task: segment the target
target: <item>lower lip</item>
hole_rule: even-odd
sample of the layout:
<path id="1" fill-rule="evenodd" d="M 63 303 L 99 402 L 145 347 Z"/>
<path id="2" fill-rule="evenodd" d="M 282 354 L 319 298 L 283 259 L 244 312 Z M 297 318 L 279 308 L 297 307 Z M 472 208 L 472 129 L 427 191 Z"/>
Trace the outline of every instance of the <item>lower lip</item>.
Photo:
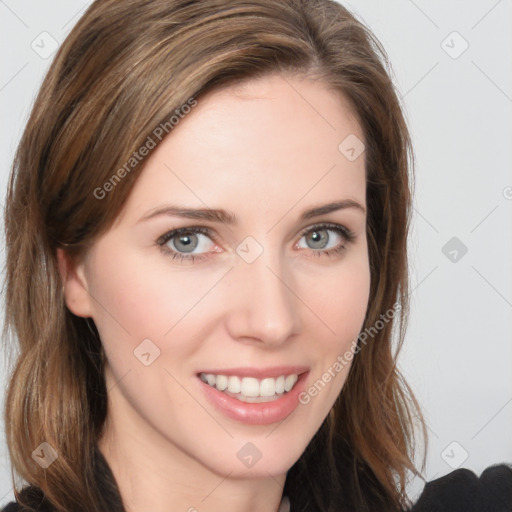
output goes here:
<path id="1" fill-rule="evenodd" d="M 253 403 L 248 403 L 240 401 L 209 385 L 197 377 L 209 401 L 218 409 L 227 416 L 242 423 L 253 425 L 266 425 L 281 421 L 288 417 L 297 407 L 299 403 L 298 395 L 304 390 L 305 385 L 305 381 L 309 372 L 300 375 L 292 390 L 286 393 L 280 398 L 271 402 Z"/>

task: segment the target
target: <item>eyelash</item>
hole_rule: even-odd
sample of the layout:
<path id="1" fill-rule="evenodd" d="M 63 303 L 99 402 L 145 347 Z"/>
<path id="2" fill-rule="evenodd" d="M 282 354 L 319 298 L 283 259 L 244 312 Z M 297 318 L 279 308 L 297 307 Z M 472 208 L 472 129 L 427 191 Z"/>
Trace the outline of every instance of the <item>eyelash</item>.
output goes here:
<path id="1" fill-rule="evenodd" d="M 165 243 L 181 234 L 203 234 L 207 236 L 215 243 L 215 237 L 210 229 L 196 226 L 175 229 L 168 232 L 161 236 L 156 242 L 163 252 L 174 259 L 178 258 L 181 261 L 194 262 L 196 259 L 201 260 L 210 257 L 204 254 L 198 255 L 187 255 L 174 250 L 166 248 Z M 355 235 L 352 231 L 345 227 L 340 225 L 328 223 L 314 225 L 307 228 L 300 233 L 300 238 L 314 231 L 321 230 L 334 231 L 346 240 L 336 247 L 328 250 L 323 249 L 317 250 L 311 249 L 316 257 L 323 255 L 329 256 L 340 253 L 355 239 Z"/>

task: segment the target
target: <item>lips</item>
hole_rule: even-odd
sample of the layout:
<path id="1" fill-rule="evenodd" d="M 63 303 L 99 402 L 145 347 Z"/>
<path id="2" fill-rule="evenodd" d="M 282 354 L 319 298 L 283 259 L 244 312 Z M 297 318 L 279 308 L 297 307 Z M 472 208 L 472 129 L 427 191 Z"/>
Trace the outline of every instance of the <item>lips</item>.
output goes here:
<path id="1" fill-rule="evenodd" d="M 236 372 L 240 376 L 244 373 L 249 373 L 249 377 L 256 375 L 264 375 L 263 380 L 268 377 L 269 373 L 275 375 L 283 372 L 296 371 L 300 372 L 298 379 L 288 392 L 268 396 L 246 397 L 241 393 L 233 394 L 226 390 L 221 391 L 200 378 L 201 373 L 197 375 L 197 382 L 208 401 L 221 413 L 236 421 L 250 425 L 265 425 L 281 421 L 292 414 L 297 408 L 300 402 L 298 398 L 300 394 L 304 390 L 309 371 L 302 371 L 304 367 L 283 366 L 283 367 L 254 371 L 254 369 L 242 369 L 208 370 L 210 371 L 232 373 Z M 237 375 L 231 377 L 238 378 Z"/>

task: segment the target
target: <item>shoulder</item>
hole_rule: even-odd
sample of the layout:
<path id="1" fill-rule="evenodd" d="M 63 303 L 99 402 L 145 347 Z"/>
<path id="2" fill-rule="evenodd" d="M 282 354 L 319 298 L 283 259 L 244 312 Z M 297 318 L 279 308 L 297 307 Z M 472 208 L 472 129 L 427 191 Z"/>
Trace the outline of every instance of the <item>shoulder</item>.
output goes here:
<path id="1" fill-rule="evenodd" d="M 499 464 L 487 467 L 479 477 L 471 470 L 464 468 L 457 469 L 438 479 L 427 482 L 421 495 L 410 512 L 512 512 L 512 465 Z"/>

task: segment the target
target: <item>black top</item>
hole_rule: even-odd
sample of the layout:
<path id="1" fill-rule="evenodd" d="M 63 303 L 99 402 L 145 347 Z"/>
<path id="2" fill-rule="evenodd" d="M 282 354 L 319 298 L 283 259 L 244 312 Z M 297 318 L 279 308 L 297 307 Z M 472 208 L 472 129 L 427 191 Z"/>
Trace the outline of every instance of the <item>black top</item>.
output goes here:
<path id="1" fill-rule="evenodd" d="M 419 498 L 410 512 L 512 512 L 512 466 L 501 464 L 488 467 L 478 479 L 475 473 L 465 468 L 458 469 L 438 479 L 428 482 Z"/>
<path id="2" fill-rule="evenodd" d="M 440 478 L 427 482 L 419 498 L 409 512 L 512 512 L 512 465 L 498 464 L 487 468 L 479 477 L 469 469 L 463 468 L 458 469 Z M 10 502 L 1 512 L 23 512 L 20 506 L 15 502 Z M 52 512 L 47 508 L 35 508 L 41 512 Z"/>

